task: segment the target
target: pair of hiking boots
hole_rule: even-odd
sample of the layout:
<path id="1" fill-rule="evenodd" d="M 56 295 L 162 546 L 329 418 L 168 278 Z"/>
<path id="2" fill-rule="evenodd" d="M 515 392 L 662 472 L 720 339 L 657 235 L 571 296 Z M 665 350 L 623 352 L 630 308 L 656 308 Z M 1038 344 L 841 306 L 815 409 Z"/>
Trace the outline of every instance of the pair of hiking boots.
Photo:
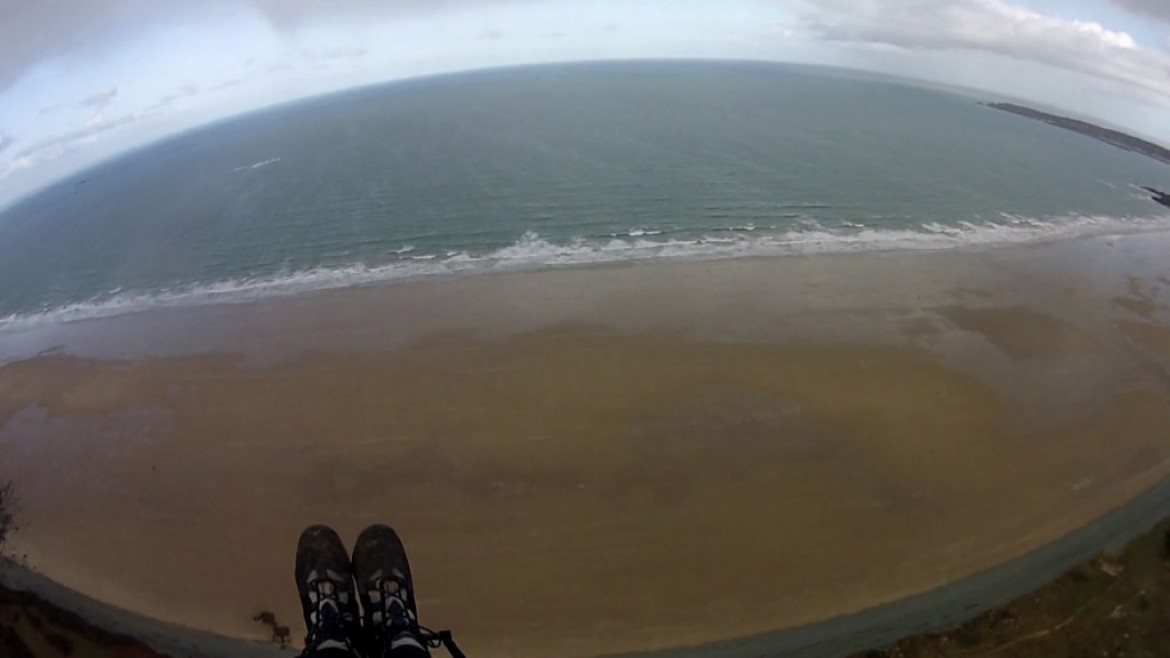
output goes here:
<path id="1" fill-rule="evenodd" d="M 303 532 L 298 543 L 295 575 L 308 633 L 304 655 L 344 655 L 371 658 L 388 658 L 392 656 L 428 656 L 427 648 L 445 645 L 451 650 L 450 633 L 436 633 L 419 626 L 410 568 L 403 545 L 395 531 L 387 525 L 373 525 L 362 532 L 354 546 L 352 561 L 336 531 L 324 525 L 313 525 Z"/>

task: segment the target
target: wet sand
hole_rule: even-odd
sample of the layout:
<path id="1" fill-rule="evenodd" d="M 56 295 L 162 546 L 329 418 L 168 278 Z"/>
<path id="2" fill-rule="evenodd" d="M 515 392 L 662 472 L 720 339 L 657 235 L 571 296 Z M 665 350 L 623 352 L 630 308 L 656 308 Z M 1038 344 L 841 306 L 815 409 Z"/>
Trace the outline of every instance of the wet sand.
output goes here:
<path id="1" fill-rule="evenodd" d="M 258 303 L 175 309 L 0 335 L 0 476 L 18 491 L 20 528 L 8 547 L 46 575 L 93 597 L 167 621 L 259 640 L 265 631 L 250 620 L 261 609 L 299 627 L 290 553 L 302 526 L 324 520 L 351 541 L 366 523 L 388 520 L 404 534 L 413 559 L 424 623 L 451 628 L 474 655 L 594 655 L 702 644 L 813 622 L 921 593 L 1012 559 L 1077 529 L 1149 489 L 1170 472 L 1168 358 L 1158 339 L 1169 326 L 1164 236 L 1135 236 L 992 252 L 824 257 L 667 264 L 496 275 L 312 294 Z"/>

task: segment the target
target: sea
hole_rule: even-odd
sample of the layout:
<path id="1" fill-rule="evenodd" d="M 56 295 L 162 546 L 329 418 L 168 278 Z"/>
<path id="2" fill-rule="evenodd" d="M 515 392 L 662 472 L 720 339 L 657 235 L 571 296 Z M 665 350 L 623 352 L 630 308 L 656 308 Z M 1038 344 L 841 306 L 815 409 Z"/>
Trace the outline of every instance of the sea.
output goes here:
<path id="1" fill-rule="evenodd" d="M 58 182 L 0 213 L 0 329 L 116 314 L 155 306 L 240 301 L 320 289 L 441 276 L 615 262 L 973 248 L 1101 234 L 1170 228 L 1170 216 L 1136 185 L 1170 187 L 1170 167 L 1086 137 L 983 106 L 976 96 L 835 69 L 745 62 L 612 62 L 525 67 L 447 75 L 364 88 L 287 104 L 216 123 L 149 145 Z"/>

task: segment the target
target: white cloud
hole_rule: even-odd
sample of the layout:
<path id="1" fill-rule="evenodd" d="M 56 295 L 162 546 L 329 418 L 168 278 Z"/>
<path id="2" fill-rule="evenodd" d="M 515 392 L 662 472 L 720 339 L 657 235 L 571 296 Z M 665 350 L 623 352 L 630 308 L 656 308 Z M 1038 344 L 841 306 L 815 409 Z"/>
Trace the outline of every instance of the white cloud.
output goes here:
<path id="1" fill-rule="evenodd" d="M 99 54 L 111 41 L 116 42 L 175 20 L 215 13 L 245 13 L 255 16 L 276 32 L 293 33 L 304 27 L 332 22 L 358 24 L 455 12 L 464 9 L 497 6 L 521 6 L 542 0 L 336 0 L 202 0 L 195 2 L 148 0 L 0 0 L 0 91 L 17 81 L 27 69 L 43 59 L 64 54 Z"/>
<path id="2" fill-rule="evenodd" d="M 911 50 L 967 50 L 988 52 L 1028 61 L 1034 61 L 1143 89 L 1160 97 L 1163 103 L 1170 104 L 1170 55 L 1140 47 L 1131 35 L 1108 28 L 1098 23 L 1050 16 L 999 0 L 801 0 L 804 24 L 826 41 L 883 44 Z"/>

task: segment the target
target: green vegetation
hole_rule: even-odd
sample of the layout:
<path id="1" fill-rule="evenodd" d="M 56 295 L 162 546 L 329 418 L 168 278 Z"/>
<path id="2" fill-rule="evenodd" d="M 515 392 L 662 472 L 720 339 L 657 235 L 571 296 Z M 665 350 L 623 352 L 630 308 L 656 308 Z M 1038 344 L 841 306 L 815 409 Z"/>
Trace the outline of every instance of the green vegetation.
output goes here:
<path id="1" fill-rule="evenodd" d="M 961 627 L 909 638 L 886 650 L 861 654 L 867 658 L 907 658 L 988 656 L 1021 658 L 1126 656 L 1134 658 L 1170 656 L 1170 519 L 1132 542 L 1120 556 L 1102 555 L 1068 572 L 1057 581 L 1002 608 L 990 611 Z"/>

